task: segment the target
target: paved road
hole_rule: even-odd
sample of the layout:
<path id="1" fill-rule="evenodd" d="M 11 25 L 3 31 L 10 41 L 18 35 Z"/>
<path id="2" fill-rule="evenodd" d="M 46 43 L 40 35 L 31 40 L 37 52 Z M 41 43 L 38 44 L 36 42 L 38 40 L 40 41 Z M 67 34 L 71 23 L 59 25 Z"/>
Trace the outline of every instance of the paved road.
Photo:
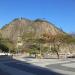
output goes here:
<path id="1" fill-rule="evenodd" d="M 45 68 L 43 68 L 36 66 L 26 63 L 21 62 L 21 61 L 11 59 L 9 60 L 0 60 L 0 67 L 1 71 L 0 69 L 0 75 L 61 75 L 61 74 L 54 72 Z"/>

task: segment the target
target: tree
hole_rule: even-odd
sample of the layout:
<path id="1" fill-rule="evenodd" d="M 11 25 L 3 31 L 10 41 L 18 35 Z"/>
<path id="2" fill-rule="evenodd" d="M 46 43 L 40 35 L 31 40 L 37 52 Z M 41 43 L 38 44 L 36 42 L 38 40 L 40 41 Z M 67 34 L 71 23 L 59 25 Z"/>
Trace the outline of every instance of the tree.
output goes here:
<path id="1" fill-rule="evenodd" d="M 47 41 L 45 38 L 41 37 L 37 39 L 36 38 L 37 43 L 39 46 L 39 50 L 40 58 L 43 58 L 43 54 L 48 51 L 49 48 L 47 48 L 49 47 L 44 45 L 48 42 Z"/>
<path id="2" fill-rule="evenodd" d="M 43 37 L 48 44 L 49 42 L 50 50 L 49 48 L 50 52 L 55 53 L 56 53 L 58 58 L 59 58 L 60 47 L 63 43 L 64 41 L 63 36 L 65 35 L 61 34 L 58 34 L 54 35 L 48 34 L 44 33 L 46 34 L 43 34 Z"/>
<path id="3" fill-rule="evenodd" d="M 0 49 L 5 52 L 11 52 L 11 50 L 14 50 L 14 46 L 13 42 L 8 39 L 1 38 L 0 41 Z"/>
<path id="4" fill-rule="evenodd" d="M 37 54 L 39 53 L 40 47 L 36 44 L 32 44 L 34 45 L 30 45 L 29 48 L 29 52 L 30 54 L 34 54 L 37 59 Z"/>
<path id="5" fill-rule="evenodd" d="M 0 43 L 0 50 L 2 50 L 2 52 L 9 52 L 9 48 L 5 45 Z"/>
<path id="6" fill-rule="evenodd" d="M 75 37 L 73 37 L 70 35 L 65 35 L 64 38 L 64 43 L 68 46 L 69 50 L 70 53 L 72 53 L 73 49 L 74 51 L 73 47 L 75 44 Z"/>

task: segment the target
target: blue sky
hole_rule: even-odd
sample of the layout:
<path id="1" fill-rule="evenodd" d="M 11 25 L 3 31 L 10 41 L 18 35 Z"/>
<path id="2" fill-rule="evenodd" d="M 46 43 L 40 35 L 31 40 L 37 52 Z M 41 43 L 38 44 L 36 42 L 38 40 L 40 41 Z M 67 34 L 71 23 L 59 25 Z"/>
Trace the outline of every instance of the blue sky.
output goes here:
<path id="1" fill-rule="evenodd" d="M 62 28 L 64 31 L 69 32 L 75 32 L 75 0 L 0 0 L 0 28 L 4 25 L 8 23 L 14 19 L 14 18 L 23 17 L 30 19 L 34 19 L 32 20 L 39 18 L 44 18 L 49 21 L 56 25 L 57 27 Z"/>

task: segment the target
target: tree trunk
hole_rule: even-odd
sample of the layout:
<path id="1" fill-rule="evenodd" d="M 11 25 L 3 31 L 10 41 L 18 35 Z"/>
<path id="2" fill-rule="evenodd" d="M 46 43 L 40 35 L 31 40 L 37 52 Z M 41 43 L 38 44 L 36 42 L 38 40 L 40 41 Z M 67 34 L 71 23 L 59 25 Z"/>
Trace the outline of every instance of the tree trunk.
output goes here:
<path id="1" fill-rule="evenodd" d="M 60 53 L 56 52 L 58 58 L 59 60 L 59 54 Z"/>

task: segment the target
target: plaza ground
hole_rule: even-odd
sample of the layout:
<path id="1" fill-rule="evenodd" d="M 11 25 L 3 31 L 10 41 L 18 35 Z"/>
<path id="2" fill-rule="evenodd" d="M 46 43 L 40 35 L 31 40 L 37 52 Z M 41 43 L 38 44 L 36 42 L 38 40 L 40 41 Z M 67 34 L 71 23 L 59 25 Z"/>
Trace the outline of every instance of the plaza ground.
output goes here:
<path id="1" fill-rule="evenodd" d="M 75 59 L 42 59 L 28 58 L 23 58 L 25 57 L 22 58 L 18 57 L 20 58 L 16 57 L 11 58 L 13 57 L 4 57 L 2 58 L 1 56 L 0 61 L 0 75 L 75 75 Z"/>
<path id="2" fill-rule="evenodd" d="M 60 73 L 64 75 L 75 75 L 75 58 L 61 59 L 41 59 L 27 58 L 18 58 L 20 59 L 16 58 L 18 60 L 30 63 L 31 64 L 42 67 L 52 70 L 52 71 Z"/>

